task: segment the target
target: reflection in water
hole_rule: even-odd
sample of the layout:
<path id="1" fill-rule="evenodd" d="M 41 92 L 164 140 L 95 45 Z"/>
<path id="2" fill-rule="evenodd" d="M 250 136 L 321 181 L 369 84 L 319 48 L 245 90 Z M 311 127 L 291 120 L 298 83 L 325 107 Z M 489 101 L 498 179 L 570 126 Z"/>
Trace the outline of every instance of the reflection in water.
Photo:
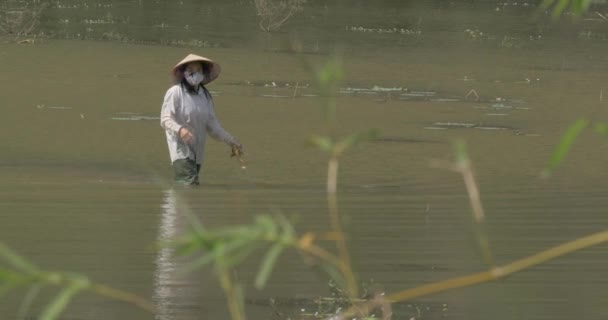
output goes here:
<path id="1" fill-rule="evenodd" d="M 200 293 L 197 289 L 201 286 L 188 276 L 179 275 L 179 269 L 183 265 L 184 261 L 175 257 L 172 249 L 166 248 L 162 248 L 157 255 L 155 263 L 156 267 L 154 278 L 154 300 L 157 306 L 156 320 L 162 320 L 175 319 L 180 311 L 196 308 L 198 307 L 197 301 L 200 297 Z M 174 189 L 169 189 L 164 191 L 163 201 L 161 204 L 161 213 L 157 242 L 165 242 L 175 238 L 180 232 L 184 226 L 182 216 L 179 212 L 184 209 L 180 204 L 177 193 Z"/>
<path id="2" fill-rule="evenodd" d="M 154 299 L 157 305 L 157 320 L 169 319 L 171 314 L 170 311 L 170 304 L 169 299 L 174 296 L 173 292 L 175 289 L 172 285 L 176 264 L 173 258 L 172 250 L 168 248 L 162 248 L 159 252 L 156 259 L 156 265 L 154 289 Z M 161 212 L 158 236 L 157 241 L 159 242 L 166 241 L 173 238 L 177 232 L 177 203 L 174 189 L 169 189 L 164 192 L 164 197 L 161 206 Z"/>

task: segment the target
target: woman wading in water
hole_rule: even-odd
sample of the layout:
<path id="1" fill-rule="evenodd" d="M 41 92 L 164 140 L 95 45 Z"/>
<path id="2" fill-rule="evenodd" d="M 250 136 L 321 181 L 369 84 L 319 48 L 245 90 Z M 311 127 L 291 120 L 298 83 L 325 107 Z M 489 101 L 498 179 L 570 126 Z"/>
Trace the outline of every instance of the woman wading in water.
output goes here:
<path id="1" fill-rule="evenodd" d="M 216 79 L 219 75 L 221 68 L 216 62 L 204 57 L 190 54 L 176 65 L 171 72 L 175 84 L 166 92 L 162 106 L 160 120 L 161 127 L 165 129 L 167 143 L 176 181 L 182 184 L 195 185 L 199 184 L 198 176 L 203 162 L 204 149 L 207 133 L 216 140 L 224 142 L 232 148 L 233 155 L 241 155 L 243 147 L 240 142 L 223 129 L 215 114 L 212 96 L 205 85 Z"/>

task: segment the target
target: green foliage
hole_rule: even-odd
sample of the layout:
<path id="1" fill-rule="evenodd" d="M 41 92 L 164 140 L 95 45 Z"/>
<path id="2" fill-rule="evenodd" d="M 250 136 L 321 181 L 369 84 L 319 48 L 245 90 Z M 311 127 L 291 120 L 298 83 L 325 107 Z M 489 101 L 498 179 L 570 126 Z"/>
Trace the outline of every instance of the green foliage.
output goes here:
<path id="1" fill-rule="evenodd" d="M 263 288 L 272 271 L 276 261 L 285 248 L 293 246 L 297 243 L 297 238 L 291 222 L 281 215 L 275 217 L 268 215 L 258 215 L 252 224 L 232 226 L 215 230 L 209 230 L 202 228 L 194 228 L 177 239 L 166 244 L 166 246 L 174 248 L 179 255 L 186 256 L 197 256 L 194 261 L 187 265 L 181 272 L 190 272 L 211 264 L 222 270 L 228 269 L 237 265 L 265 246 L 270 247 L 262 263 L 255 282 L 256 287 Z"/>
<path id="2" fill-rule="evenodd" d="M 329 153 L 332 157 L 337 157 L 343 154 L 346 150 L 359 144 L 368 141 L 372 140 L 378 137 L 378 130 L 374 129 L 369 130 L 353 134 L 350 135 L 337 142 L 335 142 L 329 137 L 314 135 L 309 139 L 309 143 L 322 151 Z"/>
<path id="3" fill-rule="evenodd" d="M 468 154 L 466 147 L 466 143 L 462 140 L 456 140 L 454 143 L 455 156 L 456 160 L 456 164 L 465 164 L 469 161 Z"/>
<path id="4" fill-rule="evenodd" d="M 40 317 L 40 320 L 52 320 L 57 319 L 62 312 L 67 306 L 73 297 L 88 286 L 87 282 L 78 283 L 80 282 L 74 282 L 63 289 L 46 307 L 43 311 Z"/>
<path id="5" fill-rule="evenodd" d="M 333 57 L 332 59 L 327 62 L 324 66 L 317 71 L 316 81 L 319 88 L 323 93 L 328 94 L 332 93 L 342 81 L 344 77 L 344 71 L 341 59 L 337 57 Z"/>
<path id="6" fill-rule="evenodd" d="M 314 135 L 309 139 L 309 143 L 314 146 L 315 146 L 320 150 L 329 153 L 331 153 L 334 148 L 334 143 L 330 137 L 321 136 L 315 135 Z"/>
<path id="7" fill-rule="evenodd" d="M 341 155 L 345 151 L 351 147 L 355 146 L 363 142 L 369 141 L 374 139 L 378 137 L 378 130 L 374 129 L 369 130 L 353 134 L 350 135 L 343 139 L 335 145 L 333 149 L 333 153 L 337 156 Z"/>
<path id="8" fill-rule="evenodd" d="M 541 7 L 544 11 L 553 7 L 552 13 L 553 17 L 559 17 L 568 7 L 575 15 L 581 15 L 586 12 L 593 0 L 545 0 L 541 3 Z"/>
<path id="9" fill-rule="evenodd" d="M 45 287 L 53 286 L 60 288 L 55 297 L 48 302 L 37 319 L 44 320 L 57 320 L 70 302 L 72 298 L 83 291 L 89 291 L 117 300 L 128 302 L 148 311 L 152 312 L 154 308 L 150 302 L 129 293 L 91 282 L 87 277 L 76 274 L 44 271 L 39 268 L 8 248 L 7 246 L 0 242 L 0 296 L 15 289 L 28 289 L 28 290 L 19 309 L 17 319 L 26 318 L 30 308 L 41 290 Z"/>
<path id="10" fill-rule="evenodd" d="M 5 262 L 0 264 L 0 293 L 6 293 L 14 289 L 21 288 L 30 288 L 24 299 L 19 311 L 20 316 L 26 315 L 30 307 L 41 289 L 45 286 L 53 285 L 61 288 L 59 292 L 46 306 L 40 316 L 40 320 L 56 320 L 74 296 L 83 290 L 91 288 L 91 284 L 87 278 L 79 275 L 50 272 L 43 271 L 11 250 L 5 245 L 0 242 L 0 262 Z"/>
<path id="11" fill-rule="evenodd" d="M 604 122 L 600 123 L 597 123 L 595 127 L 595 131 L 599 134 L 603 135 L 608 137 L 608 123 Z"/>
<path id="12" fill-rule="evenodd" d="M 546 177 L 550 176 L 554 169 L 558 167 L 568 153 L 572 145 L 583 130 L 589 125 L 589 120 L 582 118 L 579 119 L 568 128 L 560 140 L 552 155 L 550 160 L 542 175 Z"/>

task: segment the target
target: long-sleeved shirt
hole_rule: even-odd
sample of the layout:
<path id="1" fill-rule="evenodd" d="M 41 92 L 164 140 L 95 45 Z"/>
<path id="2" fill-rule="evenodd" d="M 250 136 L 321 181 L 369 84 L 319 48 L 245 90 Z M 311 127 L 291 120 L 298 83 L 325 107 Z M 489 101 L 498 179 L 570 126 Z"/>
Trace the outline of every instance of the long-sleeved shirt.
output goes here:
<path id="1" fill-rule="evenodd" d="M 164 98 L 161 111 L 160 120 L 161 127 L 165 129 L 167 142 L 169 150 L 171 162 L 180 159 L 184 159 L 188 158 L 193 160 L 202 165 L 206 135 L 208 133 L 215 139 L 230 144 L 238 144 L 238 141 L 223 129 L 214 112 L 213 100 L 207 96 L 201 87 L 196 95 L 188 93 L 185 88 L 178 84 L 171 87 L 167 92 Z M 179 137 L 179 130 L 183 127 L 187 128 L 193 136 L 191 143 L 186 143 Z"/>

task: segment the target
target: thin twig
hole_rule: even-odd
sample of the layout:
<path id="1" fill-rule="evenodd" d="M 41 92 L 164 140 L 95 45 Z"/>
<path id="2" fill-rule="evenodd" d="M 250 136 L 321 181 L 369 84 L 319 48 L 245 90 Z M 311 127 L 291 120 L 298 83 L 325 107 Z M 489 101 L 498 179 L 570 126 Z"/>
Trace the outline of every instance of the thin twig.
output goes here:
<path id="1" fill-rule="evenodd" d="M 233 320 L 243 320 L 245 319 L 244 315 L 238 295 L 230 274 L 230 269 L 219 268 L 219 275 L 220 283 L 224 291 L 227 300 L 230 313 Z"/>
<path id="2" fill-rule="evenodd" d="M 465 100 L 468 100 L 468 97 L 472 94 L 476 97 L 476 101 L 479 101 L 480 99 L 479 95 L 478 95 L 474 89 L 471 89 L 467 94 L 466 96 L 465 94 Z"/>
<path id="3" fill-rule="evenodd" d="M 485 216 L 484 210 L 481 201 L 479 189 L 476 182 L 469 160 L 464 160 L 459 163 L 460 170 L 459 170 L 463 177 L 466 189 L 469 196 L 470 202 L 475 220 L 476 223 L 483 223 Z"/>
<path id="4" fill-rule="evenodd" d="M 342 235 L 344 234 L 338 208 L 337 196 L 338 160 L 337 156 L 332 156 L 329 161 L 328 166 L 327 195 L 331 227 L 333 232 Z M 349 251 L 346 242 L 345 237 L 341 236 L 336 240 L 336 244 L 342 267 L 341 270 L 346 280 L 347 290 L 352 297 L 358 297 L 358 288 L 352 267 Z"/>
<path id="5" fill-rule="evenodd" d="M 297 98 L 296 97 L 299 84 L 299 82 L 296 83 L 296 84 L 292 98 L 293 99 Z"/>
<path id="6" fill-rule="evenodd" d="M 100 284 L 93 284 L 90 289 L 92 291 L 99 295 L 107 297 L 112 299 L 129 303 L 149 312 L 154 313 L 155 311 L 155 307 L 152 303 L 145 299 L 134 294 L 117 289 L 113 288 Z"/>
<path id="7" fill-rule="evenodd" d="M 454 289 L 466 287 L 486 282 L 497 280 L 546 262 L 586 248 L 608 242 L 608 230 L 606 230 L 568 242 L 521 259 L 517 260 L 505 265 L 496 267 L 485 271 L 433 283 L 394 293 L 387 296 L 388 300 L 393 303 L 407 301 L 413 299 Z M 357 309 L 353 306 L 345 311 L 341 316 L 346 317 L 356 314 Z"/>

